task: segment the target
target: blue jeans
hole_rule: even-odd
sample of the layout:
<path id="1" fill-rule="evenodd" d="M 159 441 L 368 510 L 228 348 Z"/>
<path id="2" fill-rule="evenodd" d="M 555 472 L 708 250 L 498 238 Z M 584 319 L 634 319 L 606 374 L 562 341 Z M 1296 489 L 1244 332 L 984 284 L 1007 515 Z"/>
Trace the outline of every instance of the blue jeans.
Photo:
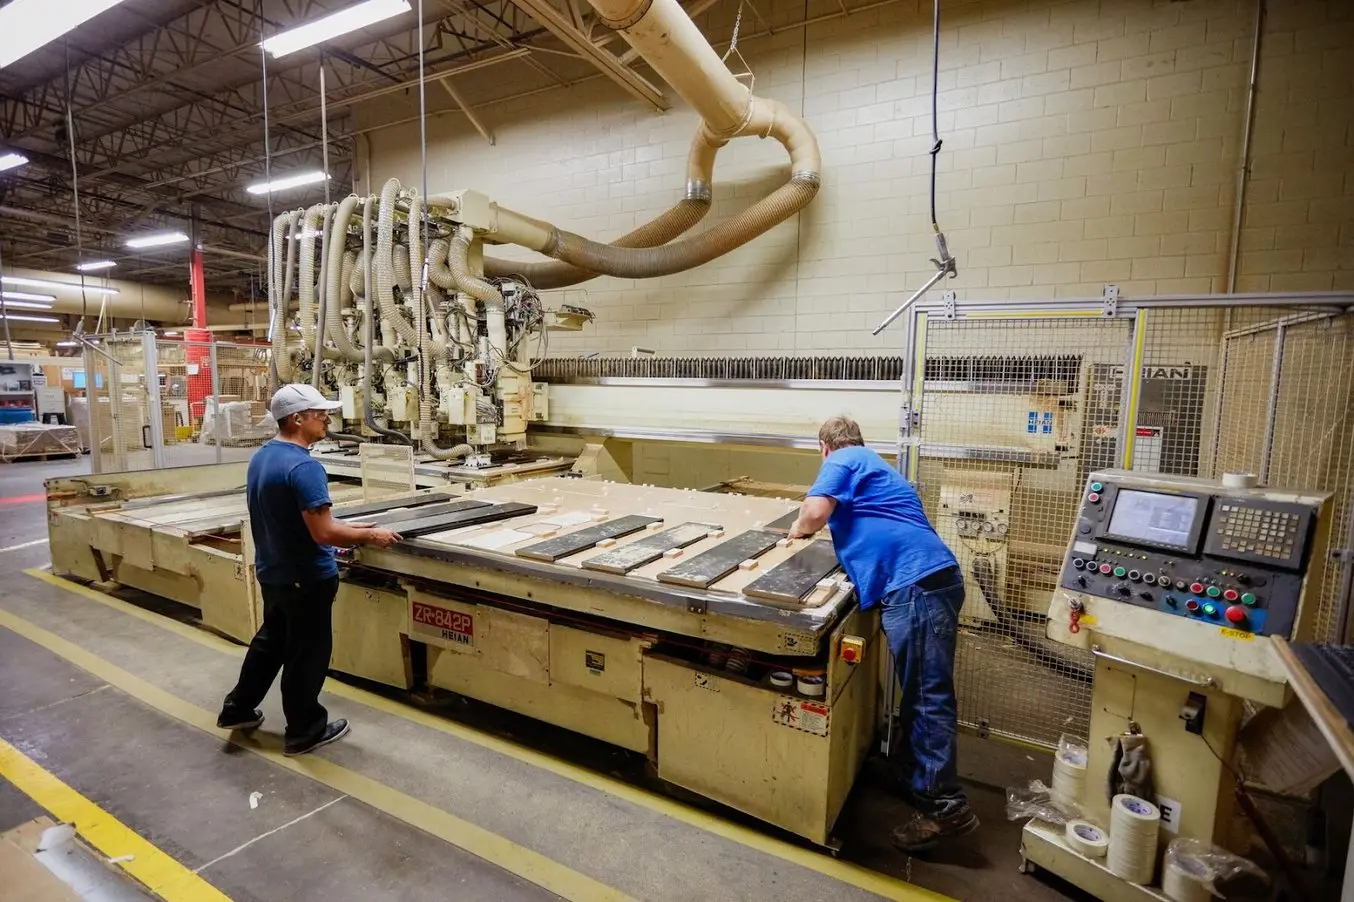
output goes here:
<path id="1" fill-rule="evenodd" d="M 913 584 L 887 593 L 882 602 L 882 627 L 895 660 L 896 672 L 901 688 L 899 743 L 890 743 L 892 763 L 911 794 L 913 806 L 922 814 L 941 818 L 966 808 L 968 803 L 957 777 L 956 751 L 957 733 L 957 706 L 954 687 L 954 675 L 958 614 L 966 595 L 961 573 L 955 568 L 953 584 L 936 586 L 927 591 Z"/>

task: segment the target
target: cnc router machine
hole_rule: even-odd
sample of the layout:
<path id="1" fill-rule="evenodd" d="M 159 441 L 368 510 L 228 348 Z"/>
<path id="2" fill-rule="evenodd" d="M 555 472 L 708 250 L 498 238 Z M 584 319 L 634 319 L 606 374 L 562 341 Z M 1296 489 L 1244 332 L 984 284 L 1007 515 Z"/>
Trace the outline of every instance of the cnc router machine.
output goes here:
<path id="1" fill-rule="evenodd" d="M 1312 635 L 1327 544 L 1329 495 L 1255 487 L 1252 479 L 1230 477 L 1221 481 L 1113 470 L 1091 473 L 1048 616 L 1049 638 L 1091 650 L 1095 660 L 1088 756 L 1082 797 L 1075 800 L 1083 817 L 1104 828 L 1111 824 L 1107 782 L 1113 754 L 1112 740 L 1137 725 L 1150 746 L 1157 804 L 1163 812 L 1160 845 L 1176 837 L 1195 838 L 1237 851 L 1232 769 L 1245 701 L 1282 708 L 1291 695 L 1270 638 L 1303 641 Z M 1026 862 L 1050 870 L 1103 900 L 1161 899 L 1160 891 L 1116 877 L 1103 862 L 1073 850 L 1062 828 L 1034 819 L 1023 832 L 1022 855 Z"/>

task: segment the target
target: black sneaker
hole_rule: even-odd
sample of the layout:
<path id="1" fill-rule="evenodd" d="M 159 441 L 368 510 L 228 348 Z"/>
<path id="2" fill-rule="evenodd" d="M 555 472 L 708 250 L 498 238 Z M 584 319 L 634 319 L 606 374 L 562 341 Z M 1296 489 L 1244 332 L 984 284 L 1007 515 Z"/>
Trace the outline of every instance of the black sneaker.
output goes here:
<path id="1" fill-rule="evenodd" d="M 909 822 L 893 831 L 892 836 L 894 846 L 907 853 L 915 853 L 929 850 L 938 844 L 941 840 L 965 835 L 977 829 L 979 825 L 979 819 L 967 806 L 949 815 L 939 818 L 931 817 L 916 813 Z"/>
<path id="2" fill-rule="evenodd" d="M 251 730 L 260 726 L 265 720 L 262 710 L 255 709 L 251 714 L 238 714 L 234 712 L 222 712 L 216 723 L 218 729 L 237 731 Z"/>
<path id="3" fill-rule="evenodd" d="M 337 740 L 348 734 L 350 730 L 350 725 L 346 719 L 339 719 L 329 723 L 321 733 L 316 736 L 306 739 L 286 742 L 284 749 L 284 756 L 293 757 L 308 753 Z"/>

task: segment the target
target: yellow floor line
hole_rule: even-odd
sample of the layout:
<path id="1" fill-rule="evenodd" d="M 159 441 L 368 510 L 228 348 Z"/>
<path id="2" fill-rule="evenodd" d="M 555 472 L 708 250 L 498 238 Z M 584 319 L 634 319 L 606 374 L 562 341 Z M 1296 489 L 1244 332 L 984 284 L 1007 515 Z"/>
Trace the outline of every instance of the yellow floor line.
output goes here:
<path id="1" fill-rule="evenodd" d="M 318 756 L 285 758 L 278 738 L 265 734 L 253 738 L 216 729 L 214 714 L 172 695 L 63 638 L 8 612 L 0 609 L 0 626 L 29 639 L 162 713 L 250 751 L 275 764 L 318 781 L 473 854 L 566 899 L 593 902 L 628 902 L 631 897 L 494 833 Z"/>
<path id="2" fill-rule="evenodd" d="M 887 876 L 775 838 L 676 801 L 571 764 L 563 760 L 330 678 L 325 685 L 325 691 L 479 746 L 664 815 L 717 836 L 892 900 L 948 900 L 944 896 Z M 24 571 L 34 578 L 163 628 L 194 642 L 237 657 L 243 657 L 244 648 L 210 632 L 199 629 L 37 569 Z"/>
<path id="3" fill-rule="evenodd" d="M 0 738 L 0 775 L 59 821 L 72 824 L 83 839 L 156 895 L 168 902 L 230 902 L 229 898 L 205 880 L 144 839 L 110 814 L 47 771 L 10 744 Z"/>

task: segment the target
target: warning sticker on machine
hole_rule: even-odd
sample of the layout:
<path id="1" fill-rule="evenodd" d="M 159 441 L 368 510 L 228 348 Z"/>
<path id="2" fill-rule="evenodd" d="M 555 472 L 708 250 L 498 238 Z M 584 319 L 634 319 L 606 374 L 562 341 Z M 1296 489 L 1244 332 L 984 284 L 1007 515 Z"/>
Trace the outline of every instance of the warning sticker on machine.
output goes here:
<path id="1" fill-rule="evenodd" d="M 1238 641 L 1253 641 L 1255 634 L 1242 630 L 1238 630 L 1224 627 L 1219 629 L 1222 636 Z"/>
<path id="2" fill-rule="evenodd" d="M 831 708 L 823 704 L 782 696 L 773 703 L 772 718 L 774 722 L 817 735 L 827 736 Z"/>
<path id="3" fill-rule="evenodd" d="M 415 600 L 410 603 L 410 632 L 416 636 L 445 647 L 471 649 L 474 644 L 474 618 L 470 613 Z"/>
<path id="4" fill-rule="evenodd" d="M 585 651 L 585 665 L 588 670 L 595 673 L 600 673 L 605 671 L 605 657 L 604 653 L 593 651 Z"/>

